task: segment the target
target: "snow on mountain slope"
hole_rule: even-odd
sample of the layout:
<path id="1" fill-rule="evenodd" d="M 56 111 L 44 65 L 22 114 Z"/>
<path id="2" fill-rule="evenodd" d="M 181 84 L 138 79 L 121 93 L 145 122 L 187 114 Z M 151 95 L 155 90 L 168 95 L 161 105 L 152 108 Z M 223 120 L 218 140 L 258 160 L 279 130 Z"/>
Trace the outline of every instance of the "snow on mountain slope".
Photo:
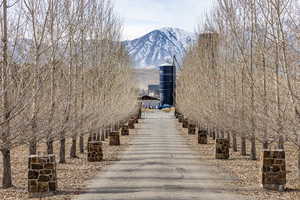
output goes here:
<path id="1" fill-rule="evenodd" d="M 177 28 L 171 28 L 167 27 L 157 30 L 155 30 L 139 38 L 129 41 L 124 41 L 123 43 L 127 49 L 136 67 L 157 66 L 164 63 L 172 61 L 173 56 L 175 55 L 178 61 L 181 62 L 189 46 L 193 44 L 196 40 L 196 35 Z"/>

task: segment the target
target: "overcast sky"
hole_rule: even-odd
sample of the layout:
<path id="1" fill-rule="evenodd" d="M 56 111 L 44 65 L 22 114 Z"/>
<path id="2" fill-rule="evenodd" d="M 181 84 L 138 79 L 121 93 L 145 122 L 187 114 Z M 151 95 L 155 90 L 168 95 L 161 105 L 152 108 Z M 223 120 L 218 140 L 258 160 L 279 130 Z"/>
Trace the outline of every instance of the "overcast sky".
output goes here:
<path id="1" fill-rule="evenodd" d="M 192 32 L 196 30 L 198 24 L 203 20 L 205 13 L 211 9 L 213 5 L 216 0 L 112 0 L 115 4 L 116 11 L 123 21 L 124 26 L 123 31 L 123 39 L 133 39 L 143 35 L 155 29 L 158 29 L 164 27 L 174 27 L 183 29 Z"/>

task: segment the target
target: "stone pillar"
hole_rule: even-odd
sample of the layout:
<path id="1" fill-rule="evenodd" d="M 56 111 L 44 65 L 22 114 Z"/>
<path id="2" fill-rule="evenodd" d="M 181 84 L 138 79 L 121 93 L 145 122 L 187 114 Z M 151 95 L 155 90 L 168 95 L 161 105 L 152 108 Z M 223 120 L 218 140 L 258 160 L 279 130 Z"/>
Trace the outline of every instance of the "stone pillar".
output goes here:
<path id="1" fill-rule="evenodd" d="M 184 128 L 188 128 L 188 123 L 189 125 L 188 121 L 187 117 L 186 119 L 185 117 L 182 122 L 182 127 Z"/>
<path id="2" fill-rule="evenodd" d="M 175 111 L 175 116 L 177 119 L 180 115 L 180 113 L 176 111 L 176 108 Z"/>
<path id="3" fill-rule="evenodd" d="M 183 122 L 184 116 L 180 114 L 179 116 L 178 114 L 178 122 L 181 123 Z"/>
<path id="4" fill-rule="evenodd" d="M 134 123 L 135 123 L 133 119 L 129 119 L 128 124 L 129 129 L 134 129 L 135 127 Z"/>
<path id="5" fill-rule="evenodd" d="M 200 129 L 198 131 L 198 144 L 207 144 L 208 142 L 208 135 L 207 137 L 208 134 L 206 130 Z"/>
<path id="6" fill-rule="evenodd" d="M 217 138 L 216 140 L 215 149 L 216 147 L 215 158 L 218 159 L 228 159 L 229 157 L 229 143 L 228 139 L 222 138 Z"/>
<path id="7" fill-rule="evenodd" d="M 261 169 L 262 179 L 262 187 L 265 189 L 273 190 L 284 191 L 285 186 L 286 182 L 286 168 L 285 155 L 285 151 L 283 150 L 263 150 L 261 158 L 261 163 L 262 165 Z"/>
<path id="8" fill-rule="evenodd" d="M 133 117 L 134 123 L 139 123 L 138 118 L 138 116 L 134 116 L 136 117 Z"/>
<path id="9" fill-rule="evenodd" d="M 191 135 L 195 135 L 196 133 L 196 125 L 194 124 L 189 124 L 188 127 L 188 134 Z"/>
<path id="10" fill-rule="evenodd" d="M 120 144 L 120 139 L 119 132 L 117 131 L 112 131 L 111 133 L 110 131 L 109 138 L 109 145 L 114 146 L 119 146 Z"/>
<path id="11" fill-rule="evenodd" d="M 42 156 L 36 155 L 32 155 L 28 157 L 30 158 L 29 159 L 28 168 L 29 166 L 28 175 L 28 188 L 29 196 L 32 197 L 36 197 L 45 194 L 53 193 L 57 191 L 57 183 L 56 168 L 56 164 L 55 155 L 46 155 Z"/>
<path id="12" fill-rule="evenodd" d="M 103 160 L 102 143 L 101 141 L 92 141 L 88 142 L 88 161 L 91 162 L 99 162 Z"/>
<path id="13" fill-rule="evenodd" d="M 124 136 L 128 136 L 129 134 L 129 129 L 128 125 L 122 125 L 121 131 L 121 135 Z"/>

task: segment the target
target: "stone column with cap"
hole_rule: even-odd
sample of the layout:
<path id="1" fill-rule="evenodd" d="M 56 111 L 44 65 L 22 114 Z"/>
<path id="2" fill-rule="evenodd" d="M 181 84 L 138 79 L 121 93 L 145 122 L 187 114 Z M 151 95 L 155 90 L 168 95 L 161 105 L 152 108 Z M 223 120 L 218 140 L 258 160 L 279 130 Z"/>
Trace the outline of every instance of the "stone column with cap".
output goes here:
<path id="1" fill-rule="evenodd" d="M 119 146 L 120 144 L 120 136 L 118 131 L 112 131 L 111 133 L 110 131 L 109 138 L 109 145 L 114 146 Z"/>
<path id="2" fill-rule="evenodd" d="M 135 123 L 134 125 L 135 121 L 134 119 L 129 119 L 128 124 L 129 129 L 134 129 L 135 127 Z"/>
<path id="3" fill-rule="evenodd" d="M 229 157 L 229 140 L 224 138 L 218 138 L 216 139 L 215 148 L 215 158 L 218 159 L 228 159 Z"/>
<path id="4" fill-rule="evenodd" d="M 198 131 L 198 144 L 207 144 L 208 142 L 208 133 L 205 129 L 201 129 L 201 127 Z"/>
<path id="5" fill-rule="evenodd" d="M 28 188 L 29 196 L 32 197 L 38 197 L 49 194 L 54 193 L 57 191 L 57 183 L 56 164 L 55 155 L 31 155 L 30 157 L 29 155 L 28 172 Z"/>
<path id="6" fill-rule="evenodd" d="M 100 141 L 92 141 L 88 142 L 88 161 L 91 162 L 99 162 L 103 160 L 103 159 L 102 142 Z"/>
<path id="7" fill-rule="evenodd" d="M 181 123 L 183 122 L 184 117 L 181 113 L 179 116 L 178 114 L 178 122 Z"/>
<path id="8" fill-rule="evenodd" d="M 121 135 L 124 136 L 128 136 L 129 134 L 129 126 L 127 125 L 122 125 L 121 131 Z"/>
<path id="9" fill-rule="evenodd" d="M 261 156 L 261 167 L 262 187 L 265 189 L 281 191 L 284 191 L 285 186 L 286 182 L 286 170 L 285 151 L 283 150 L 263 150 Z"/>
<path id="10" fill-rule="evenodd" d="M 182 124 L 183 129 L 184 128 L 188 128 L 189 123 L 187 118 L 184 118 Z"/>
<path id="11" fill-rule="evenodd" d="M 134 121 L 134 123 L 139 123 L 138 118 L 139 120 L 138 115 L 137 115 L 133 117 Z"/>
<path id="12" fill-rule="evenodd" d="M 196 125 L 192 123 L 189 123 L 188 128 L 188 134 L 191 135 L 195 135 L 196 133 Z"/>

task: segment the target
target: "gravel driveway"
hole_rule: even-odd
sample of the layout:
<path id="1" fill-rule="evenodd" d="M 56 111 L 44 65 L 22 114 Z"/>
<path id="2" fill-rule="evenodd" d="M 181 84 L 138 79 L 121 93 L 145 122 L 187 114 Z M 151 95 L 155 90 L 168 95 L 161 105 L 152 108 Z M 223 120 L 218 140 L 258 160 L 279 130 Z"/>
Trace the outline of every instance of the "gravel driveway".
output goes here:
<path id="1" fill-rule="evenodd" d="M 233 192 L 238 188 L 233 188 L 226 183 L 234 181 L 233 178 L 218 174 L 215 167 L 204 162 L 199 159 L 199 155 L 188 146 L 176 128 L 176 122 L 172 112 L 168 113 L 157 111 L 155 112 L 148 112 L 144 114 L 144 119 L 140 123 L 136 137 L 132 140 L 131 145 L 121 156 L 119 161 L 117 161 L 108 168 L 101 172 L 87 183 L 87 187 L 84 193 L 76 197 L 77 200 L 161 200 L 190 200 L 194 199 L 205 200 L 241 200 L 246 198 Z"/>

